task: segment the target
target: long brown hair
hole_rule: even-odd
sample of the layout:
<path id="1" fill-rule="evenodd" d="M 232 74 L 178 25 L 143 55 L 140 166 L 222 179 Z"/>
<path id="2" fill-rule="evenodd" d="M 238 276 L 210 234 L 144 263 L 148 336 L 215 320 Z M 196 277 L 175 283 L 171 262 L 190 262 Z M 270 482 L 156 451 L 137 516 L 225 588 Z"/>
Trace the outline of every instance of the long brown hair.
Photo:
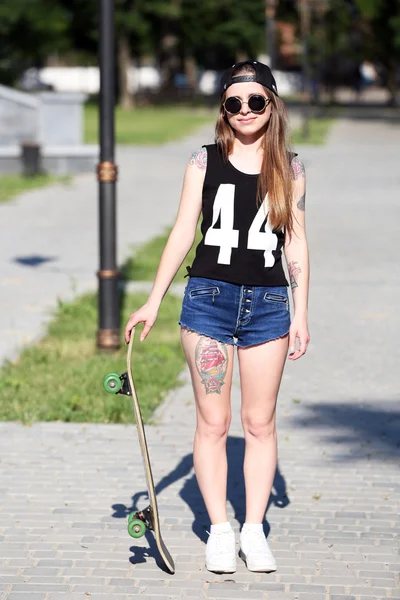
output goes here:
<path id="1" fill-rule="evenodd" d="M 292 207 L 292 175 L 288 137 L 288 121 L 286 109 L 282 100 L 272 92 L 265 89 L 268 96 L 271 100 L 271 114 L 262 141 L 262 145 L 264 150 L 262 166 L 258 179 L 257 198 L 257 206 L 261 205 L 268 191 L 269 221 L 272 229 L 278 231 L 284 228 L 291 234 L 293 224 Z M 227 119 L 223 105 L 226 96 L 225 92 L 221 99 L 221 104 L 215 130 L 215 141 L 226 162 L 233 149 L 235 134 Z M 243 65 L 233 72 L 233 77 L 238 75 L 256 73 L 252 65 Z"/>

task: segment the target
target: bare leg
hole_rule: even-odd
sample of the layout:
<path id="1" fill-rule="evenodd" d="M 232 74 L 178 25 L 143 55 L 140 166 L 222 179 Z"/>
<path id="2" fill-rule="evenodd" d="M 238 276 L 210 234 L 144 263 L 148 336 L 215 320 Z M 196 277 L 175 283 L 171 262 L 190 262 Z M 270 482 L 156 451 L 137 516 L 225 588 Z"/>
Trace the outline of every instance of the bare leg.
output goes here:
<path id="1" fill-rule="evenodd" d="M 252 347 L 238 349 L 242 399 L 241 415 L 246 445 L 244 463 L 244 473 L 246 492 L 246 523 L 262 523 L 271 491 L 275 474 L 277 461 L 276 406 L 276 402 L 288 348 L 288 336 Z"/>
<path id="2" fill-rule="evenodd" d="M 196 403 L 197 424 L 194 441 L 194 467 L 197 480 L 203 498 L 212 524 L 227 522 L 226 498 L 227 482 L 227 470 L 226 441 L 231 419 L 230 396 L 232 378 L 233 356 L 234 347 L 181 328 L 181 340 L 190 371 Z"/>

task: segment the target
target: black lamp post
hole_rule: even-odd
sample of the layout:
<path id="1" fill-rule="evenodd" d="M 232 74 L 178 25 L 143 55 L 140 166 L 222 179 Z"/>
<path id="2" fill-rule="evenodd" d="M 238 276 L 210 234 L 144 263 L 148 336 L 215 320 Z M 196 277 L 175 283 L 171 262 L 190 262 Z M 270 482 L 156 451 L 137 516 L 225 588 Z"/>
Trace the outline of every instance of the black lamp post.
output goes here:
<path id="1" fill-rule="evenodd" d="M 98 321 L 97 344 L 98 348 L 111 350 L 120 348 L 120 338 L 119 291 L 118 289 L 119 273 L 116 264 L 116 190 L 117 168 L 114 162 L 114 102 L 115 98 L 114 83 L 115 70 L 114 51 L 114 0 L 99 0 L 99 13 L 100 17 L 99 38 L 100 88 L 100 161 L 97 167 L 97 173 L 99 184 L 99 236 L 100 268 L 97 273 L 99 281 L 98 300 Z"/>

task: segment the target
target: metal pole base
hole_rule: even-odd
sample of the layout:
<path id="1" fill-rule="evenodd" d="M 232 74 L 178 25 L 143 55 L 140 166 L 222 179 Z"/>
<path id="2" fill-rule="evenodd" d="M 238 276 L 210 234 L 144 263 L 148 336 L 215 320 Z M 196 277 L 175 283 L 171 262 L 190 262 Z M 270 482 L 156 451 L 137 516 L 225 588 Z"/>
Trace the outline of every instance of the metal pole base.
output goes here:
<path id="1" fill-rule="evenodd" d="M 107 350 L 112 351 L 120 349 L 120 334 L 119 329 L 99 329 L 97 333 L 97 347 L 102 350 Z"/>
<path id="2" fill-rule="evenodd" d="M 24 177 L 31 177 L 36 176 L 42 174 L 41 159 L 41 148 L 39 144 L 32 142 L 25 142 L 21 144 L 21 149 L 22 171 Z"/>
<path id="3" fill-rule="evenodd" d="M 99 292 L 98 296 L 99 304 L 99 323 L 97 335 L 97 348 L 107 350 L 117 350 L 120 346 L 120 328 L 119 285 L 119 271 L 116 269 L 104 269 L 97 272 L 99 280 Z"/>

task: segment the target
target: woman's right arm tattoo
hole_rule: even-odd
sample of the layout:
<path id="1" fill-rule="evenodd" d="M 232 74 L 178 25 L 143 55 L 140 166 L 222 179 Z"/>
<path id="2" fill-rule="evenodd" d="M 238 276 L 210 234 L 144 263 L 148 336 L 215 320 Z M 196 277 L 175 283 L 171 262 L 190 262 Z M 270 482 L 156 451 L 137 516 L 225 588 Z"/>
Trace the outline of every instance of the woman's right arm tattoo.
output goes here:
<path id="1" fill-rule="evenodd" d="M 202 147 L 202 148 L 194 152 L 193 153 L 189 162 L 192 165 L 196 165 L 200 170 L 205 171 L 207 167 L 207 152 L 206 148 Z"/>
<path id="2" fill-rule="evenodd" d="M 304 193 L 300 199 L 297 204 L 298 209 L 302 211 L 305 211 L 305 200 L 306 194 Z"/>
<path id="3" fill-rule="evenodd" d="M 296 287 L 298 287 L 298 277 L 301 272 L 301 268 L 298 266 L 298 262 L 296 261 L 290 261 L 288 265 L 289 276 L 290 278 L 290 284 L 293 291 Z"/>
<path id="4" fill-rule="evenodd" d="M 305 170 L 303 162 L 300 160 L 298 156 L 294 157 L 291 163 L 292 177 L 295 180 L 300 178 L 301 177 L 305 178 Z"/>

